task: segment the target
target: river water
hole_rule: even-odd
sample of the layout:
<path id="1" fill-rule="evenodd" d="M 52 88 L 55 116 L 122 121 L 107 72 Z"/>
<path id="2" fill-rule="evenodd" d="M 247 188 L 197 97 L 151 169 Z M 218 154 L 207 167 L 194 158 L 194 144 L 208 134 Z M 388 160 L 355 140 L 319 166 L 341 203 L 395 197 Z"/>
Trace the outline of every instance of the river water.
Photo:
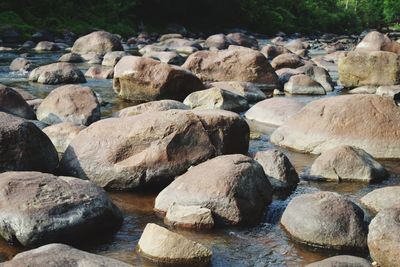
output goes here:
<path id="1" fill-rule="evenodd" d="M 276 196 L 272 204 L 265 208 L 265 216 L 259 224 L 251 227 L 239 228 L 218 228 L 205 232 L 176 231 L 191 239 L 200 242 L 213 250 L 212 266 L 301 266 L 338 254 L 334 251 L 317 249 L 305 246 L 292 241 L 279 224 L 280 217 L 289 201 L 294 197 L 301 194 L 322 190 L 334 191 L 346 196 L 359 203 L 359 198 L 374 189 L 389 185 L 399 184 L 400 166 L 400 161 L 391 161 L 381 162 L 391 171 L 391 177 L 383 182 L 378 184 L 341 183 L 327 182 L 319 183 L 307 180 L 307 173 L 313 161 L 315 156 L 298 153 L 279 148 L 287 154 L 302 179 L 296 190 L 287 196 Z M 155 266 L 141 258 L 136 251 L 136 246 L 146 224 L 150 222 L 162 224 L 162 220 L 155 215 L 152 210 L 157 192 L 142 192 L 140 193 L 109 193 L 114 202 L 120 207 L 124 214 L 124 221 L 120 231 L 110 236 L 100 235 L 81 244 L 76 247 L 90 252 L 115 258 L 137 266 Z M 38 97 L 43 98 L 56 86 L 43 85 L 27 82 L 27 73 L 15 72 L 9 72 L 8 67 L 11 61 L 21 53 L 16 50 L 9 52 L 0 52 L 0 83 L 24 89 Z M 102 117 L 107 117 L 114 112 L 134 104 L 118 99 L 112 89 L 112 80 L 101 80 L 89 79 L 85 85 L 90 87 L 100 96 L 104 103 L 102 107 Z M 249 122 L 252 130 L 249 154 L 274 147 L 269 141 L 269 136 L 273 129 L 263 125 Z M 37 53 L 31 52 L 28 58 L 37 64 L 42 65 L 57 61 L 61 53 Z M 16 254 L 24 249 L 11 246 L 4 241 L 0 240 L 0 261 L 11 259 Z M 308 102 L 319 97 L 296 97 L 299 101 Z M 328 97 L 344 93 L 338 88 L 334 92 L 322 97 Z M 350 251 L 345 254 L 352 254 L 368 258 L 368 254 L 355 254 Z M 83 71 L 90 66 L 86 64 L 78 64 Z M 333 78 L 337 78 L 337 73 L 331 73 Z M 371 219 L 366 212 L 366 221 Z"/>

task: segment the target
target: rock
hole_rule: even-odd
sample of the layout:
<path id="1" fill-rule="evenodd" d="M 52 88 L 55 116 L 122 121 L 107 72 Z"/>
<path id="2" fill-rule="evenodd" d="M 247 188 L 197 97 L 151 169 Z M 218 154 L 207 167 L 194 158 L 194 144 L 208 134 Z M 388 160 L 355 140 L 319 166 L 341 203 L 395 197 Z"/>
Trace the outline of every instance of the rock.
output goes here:
<path id="1" fill-rule="evenodd" d="M 323 87 L 326 92 L 330 92 L 334 90 L 334 85 L 330 76 L 327 70 L 321 67 L 310 65 L 307 65 L 300 67 L 297 69 L 305 74 L 315 81 L 319 83 Z"/>
<path id="2" fill-rule="evenodd" d="M 15 58 L 11 63 L 9 67 L 10 71 L 22 71 L 20 70 L 27 71 L 31 71 L 34 67 L 35 69 L 35 65 L 30 61 L 25 58 L 21 57 L 17 58 Z"/>
<path id="3" fill-rule="evenodd" d="M 184 174 L 175 179 L 170 185 L 160 192 L 155 201 L 155 208 L 156 212 L 165 213 L 173 203 L 184 206 L 189 205 L 198 205 L 210 209 L 216 222 L 220 224 L 235 225 L 249 224 L 258 222 L 265 210 L 265 206 L 271 202 L 272 198 L 272 189 L 267 177 L 265 175 L 262 167 L 255 160 L 243 155 L 234 154 L 234 155 L 219 156 L 191 168 Z"/>
<path id="4" fill-rule="evenodd" d="M 151 58 L 159 61 L 165 63 L 179 65 L 183 63 L 184 62 L 184 58 L 174 51 L 161 51 L 159 52 L 155 51 L 151 51 L 153 52 L 148 52 L 143 55 L 143 57 L 147 58 Z"/>
<path id="5" fill-rule="evenodd" d="M 377 90 L 378 87 L 376 86 L 370 86 L 366 85 L 368 86 L 363 86 L 357 87 L 349 91 L 350 94 L 375 94 Z"/>
<path id="6" fill-rule="evenodd" d="M 183 39 L 183 36 L 181 34 L 177 33 L 172 33 L 168 34 L 165 34 L 161 36 L 160 35 L 159 41 L 162 42 L 166 40 L 174 38 Z"/>
<path id="7" fill-rule="evenodd" d="M 314 95 L 325 95 L 326 93 L 325 89 L 317 82 L 308 76 L 304 74 L 298 74 L 300 75 L 295 75 L 290 77 L 289 81 L 284 85 L 284 89 L 286 93 L 287 92 L 291 94 Z"/>
<path id="8" fill-rule="evenodd" d="M 350 52 L 345 56 L 341 57 L 338 64 L 339 70 L 339 79 L 341 84 L 345 87 L 356 87 L 366 85 L 378 86 L 385 85 L 394 85 L 400 83 L 400 76 L 397 74 L 400 73 L 400 56 L 394 53 L 377 51 L 378 52 L 361 53 L 363 52 Z"/>
<path id="9" fill-rule="evenodd" d="M 352 181 L 371 182 L 388 178 L 389 174 L 387 170 L 369 154 L 363 150 L 349 145 L 343 145 L 323 152 L 314 162 L 311 167 L 310 175 L 319 179 L 333 180 L 338 181 Z"/>
<path id="10" fill-rule="evenodd" d="M 212 213 L 210 209 L 199 206 L 182 206 L 174 203 L 168 208 L 164 221 L 168 225 L 180 228 L 195 229 L 200 230 L 213 228 L 214 224 L 214 219 L 213 221 Z"/>
<path id="11" fill-rule="evenodd" d="M 181 68 L 156 61 L 152 59 L 133 56 L 124 56 L 117 64 L 114 69 L 114 74 L 113 87 L 120 97 L 130 100 L 149 101 L 157 100 L 167 98 L 182 101 L 186 96 L 195 91 L 204 89 L 202 82 L 193 74 Z"/>
<path id="12" fill-rule="evenodd" d="M 295 39 L 285 44 L 284 47 L 286 48 L 293 53 L 300 53 L 305 49 L 307 48 L 303 42 L 303 41 L 299 39 Z"/>
<path id="13" fill-rule="evenodd" d="M 242 49 L 240 50 L 205 51 L 200 51 L 190 55 L 182 67 L 187 68 L 199 77 L 200 79 L 210 81 L 230 81 L 249 82 L 266 84 L 273 88 L 279 87 L 279 82 L 276 74 L 266 58 L 259 52 L 249 49 Z"/>
<path id="14" fill-rule="evenodd" d="M 57 60 L 60 62 L 78 63 L 84 62 L 84 60 L 81 55 L 74 53 L 68 53 L 63 55 Z"/>
<path id="15" fill-rule="evenodd" d="M 132 267 L 132 265 L 110 258 L 82 251 L 63 244 L 49 244 L 35 249 L 19 253 L 11 260 L 6 262 L 0 263 L 0 267 L 40 267 L 44 266 L 49 267 L 60 267 L 64 266 L 73 267 L 97 266 L 118 267 Z"/>
<path id="16" fill-rule="evenodd" d="M 360 200 L 361 203 L 374 213 L 377 213 L 385 209 L 400 207 L 400 186 L 390 186 L 376 189 L 362 197 Z"/>
<path id="17" fill-rule="evenodd" d="M 8 87 L 4 85 L 0 84 L 0 111 L 8 113 L 17 116 L 27 119 L 36 119 L 36 116 L 33 110 L 19 93 L 12 88 Z"/>
<path id="18" fill-rule="evenodd" d="M 288 82 L 291 77 L 295 75 L 304 74 L 304 72 L 297 69 L 283 68 L 278 70 L 277 69 L 276 74 L 277 74 L 279 78 L 279 82 L 282 84 L 284 84 Z"/>
<path id="19" fill-rule="evenodd" d="M 227 35 L 227 38 L 233 43 L 237 45 L 251 48 L 258 49 L 258 43 L 257 39 L 252 36 L 246 35 L 242 33 L 231 33 Z"/>
<path id="20" fill-rule="evenodd" d="M 122 118 L 132 116 L 138 115 L 146 112 L 161 111 L 165 111 L 173 109 L 179 109 L 186 110 L 190 109 L 189 107 L 181 102 L 173 100 L 167 100 L 169 99 L 165 100 L 153 101 L 134 106 L 125 108 L 119 111 L 114 114 L 113 113 L 114 117 L 118 117 Z"/>
<path id="21" fill-rule="evenodd" d="M 167 47 L 159 44 L 150 44 L 145 46 L 140 49 L 139 48 L 139 53 L 143 55 L 149 53 L 156 52 L 160 52 L 167 51 L 168 49 Z"/>
<path id="22" fill-rule="evenodd" d="M 36 172 L 5 172 L 0 175 L 0 183 L 2 190 L 0 196 L 1 203 L 0 214 L 0 234 L 7 241 L 16 241 L 26 247 L 31 247 L 54 242 L 74 242 L 88 238 L 92 234 L 106 233 L 119 227 L 122 222 L 122 215 L 118 208 L 111 202 L 104 190 L 87 181 L 71 177 L 57 177 L 51 174 Z"/>
<path id="23" fill-rule="evenodd" d="M 372 259 L 377 262 L 378 266 L 398 266 L 398 260 L 400 257 L 400 229 L 399 222 L 400 212 L 400 208 L 395 208 L 391 209 L 386 209 L 379 212 L 376 216 L 371 222 L 369 226 L 368 241 L 368 246 Z"/>
<path id="24" fill-rule="evenodd" d="M 63 155 L 60 165 L 61 172 L 71 176 L 89 179 L 100 186 L 108 189 L 127 190 L 142 187 L 156 187 L 165 186 L 175 177 L 183 173 L 190 167 L 206 160 L 211 157 L 225 153 L 246 153 L 248 148 L 248 138 L 249 132 L 247 124 L 237 115 L 208 115 L 197 115 L 190 111 L 178 110 L 147 112 L 139 115 L 123 118 L 112 118 L 99 121 L 84 129 L 74 139 Z"/>
<path id="25" fill-rule="evenodd" d="M 276 56 L 271 62 L 271 66 L 276 70 L 284 68 L 290 68 L 294 69 L 304 65 L 304 63 L 300 57 L 294 54 L 290 53 L 287 53 Z"/>
<path id="26" fill-rule="evenodd" d="M 292 148 L 301 152 L 319 154 L 325 151 L 341 145 L 351 145 L 362 149 L 376 158 L 400 158 L 400 145 L 398 141 L 400 137 L 400 110 L 393 100 L 375 95 L 343 95 L 316 100 L 308 104 L 300 111 L 292 117 L 272 134 L 270 139 L 272 143 Z"/>
<path id="27" fill-rule="evenodd" d="M 396 42 L 391 40 L 390 38 L 383 34 L 376 31 L 371 31 L 373 32 L 368 33 L 363 39 L 357 46 L 355 50 L 358 51 L 365 51 L 369 52 L 374 51 L 385 51 L 400 54 L 400 44 Z"/>
<path id="28" fill-rule="evenodd" d="M 214 88 L 207 89 L 192 93 L 186 97 L 183 103 L 193 109 L 220 109 L 239 112 L 247 110 L 249 107 L 247 100 L 243 97 L 237 94 L 219 88 L 213 87 Z"/>
<path id="29" fill-rule="evenodd" d="M 31 81 L 46 84 L 51 84 L 74 83 L 85 83 L 86 80 L 82 72 L 76 67 L 69 63 L 60 62 L 62 63 L 54 63 L 47 65 L 42 66 L 35 69 L 31 72 L 28 79 Z"/>
<path id="30" fill-rule="evenodd" d="M 23 89 L 14 87 L 15 88 L 11 88 L 15 91 L 22 96 L 23 99 L 27 101 L 32 100 L 38 99 L 36 97 L 27 91 Z"/>
<path id="31" fill-rule="evenodd" d="M 56 51 L 60 50 L 60 46 L 59 48 L 56 43 L 47 41 L 41 41 L 35 46 L 34 50 L 39 51 Z"/>
<path id="32" fill-rule="evenodd" d="M 254 159 L 263 167 L 264 171 L 268 178 L 274 190 L 280 190 L 292 188 L 295 188 L 299 182 L 299 178 L 297 173 L 295 169 L 285 154 L 276 149 L 271 149 L 266 151 L 260 151 L 255 154 Z"/>
<path id="33" fill-rule="evenodd" d="M 95 93 L 88 87 L 83 87 L 79 85 L 66 85 L 57 88 L 50 92 L 50 93 L 43 101 L 37 109 L 37 116 L 39 120 L 49 124 L 54 124 L 62 122 L 71 122 L 79 125 L 88 125 L 100 119 L 100 105 Z"/>
<path id="34" fill-rule="evenodd" d="M 184 46 L 180 47 L 177 47 L 175 51 L 180 55 L 184 57 L 188 57 L 187 56 L 192 54 L 198 51 L 199 51 L 198 47 L 190 46 Z M 180 61 L 179 64 L 181 64 Z"/>
<path id="35" fill-rule="evenodd" d="M 284 47 L 279 45 L 273 45 L 267 44 L 261 49 L 261 53 L 263 53 L 265 57 L 266 57 L 270 60 L 271 60 L 280 55 L 290 53 L 290 51 Z"/>
<path id="36" fill-rule="evenodd" d="M 109 67 L 96 66 L 92 66 L 86 71 L 84 75 L 89 78 L 98 79 L 112 79 L 114 75 L 114 69 Z"/>
<path id="37" fill-rule="evenodd" d="M 211 260 L 212 254 L 211 250 L 200 244 L 190 240 L 178 234 L 172 232 L 164 228 L 152 223 L 148 223 L 145 228 L 143 233 L 139 241 L 138 246 L 139 252 L 146 258 L 160 264 L 179 264 L 189 266 L 208 266 Z"/>
<path id="38" fill-rule="evenodd" d="M 243 97 L 249 102 L 257 102 L 266 99 L 266 96 L 255 84 L 246 82 L 224 81 L 222 82 L 216 82 L 210 83 L 210 86 L 229 91 L 233 93 L 237 94 Z"/>
<path id="39" fill-rule="evenodd" d="M 391 99 L 398 100 L 400 99 L 400 85 L 394 85 L 390 86 L 381 86 L 377 88 L 376 93 L 378 95 L 391 98 Z"/>
<path id="40" fill-rule="evenodd" d="M 367 243 L 367 230 L 363 220 L 364 216 L 362 209 L 352 202 L 336 193 L 330 192 L 318 192 L 314 193 L 301 195 L 294 198 L 290 201 L 281 218 L 281 223 L 286 230 L 294 239 L 312 246 L 322 247 L 330 249 L 358 251 L 366 249 Z"/>
<path id="41" fill-rule="evenodd" d="M 304 107 L 304 104 L 297 101 L 293 99 L 284 97 L 272 97 L 274 98 L 267 99 L 258 103 L 253 106 L 245 113 L 245 117 L 250 120 L 252 120 L 263 123 L 279 126 L 283 124 L 291 117 L 298 112 Z"/>
<path id="42" fill-rule="evenodd" d="M 22 119 L 2 112 L 0 112 L 0 172 L 16 170 L 17 171 L 31 170 L 47 172 L 52 172 L 58 166 L 58 156 L 56 151 L 51 142 L 45 134 L 31 122 Z"/>
<path id="43" fill-rule="evenodd" d="M 193 41 L 185 39 L 177 38 L 170 38 L 159 44 L 163 46 L 168 50 L 176 50 L 181 47 L 188 47 L 192 46 L 201 49 L 201 46 L 199 45 L 199 41 Z"/>
<path id="44" fill-rule="evenodd" d="M 44 128 L 43 131 L 49 138 L 53 144 L 56 149 L 58 153 L 64 153 L 64 152 L 72 140 L 77 136 L 79 132 L 85 128 L 86 127 L 76 125 L 70 122 L 64 122 L 53 125 Z"/>
<path id="45" fill-rule="evenodd" d="M 232 44 L 232 40 L 228 39 L 225 34 L 216 34 L 208 37 L 205 42 L 205 47 L 212 49 L 212 48 L 220 50 L 229 48 L 227 47 Z"/>
<path id="46" fill-rule="evenodd" d="M 114 51 L 110 52 L 107 52 L 104 56 L 101 64 L 104 66 L 114 67 L 122 57 L 130 55 L 129 53 L 122 51 Z"/>
<path id="47" fill-rule="evenodd" d="M 23 49 L 24 48 L 31 48 L 35 47 L 36 44 L 32 41 L 30 40 L 27 41 L 22 44 Z"/>
<path id="48" fill-rule="evenodd" d="M 371 267 L 372 265 L 369 261 L 363 258 L 353 256 L 345 255 L 339 255 L 341 256 L 336 256 L 332 257 L 310 264 L 306 265 L 306 267 L 336 267 L 334 266 L 341 267 Z"/>
<path id="49" fill-rule="evenodd" d="M 107 32 L 103 31 L 97 31 L 81 37 L 76 40 L 72 48 L 72 52 L 80 54 L 85 54 L 90 52 L 94 52 L 97 54 L 105 55 L 107 52 L 116 51 L 122 51 L 124 50 L 120 41 L 117 36 Z"/>
<path id="50" fill-rule="evenodd" d="M 80 54 L 84 61 L 85 61 L 89 64 L 101 64 L 103 60 L 103 54 L 98 54 L 94 52 L 89 52 L 85 54 Z"/>

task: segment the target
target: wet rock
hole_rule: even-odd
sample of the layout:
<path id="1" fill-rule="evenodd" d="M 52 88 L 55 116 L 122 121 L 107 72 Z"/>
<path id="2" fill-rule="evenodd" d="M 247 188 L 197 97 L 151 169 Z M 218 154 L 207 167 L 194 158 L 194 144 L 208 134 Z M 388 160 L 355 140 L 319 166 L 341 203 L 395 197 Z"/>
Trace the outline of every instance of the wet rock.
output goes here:
<path id="1" fill-rule="evenodd" d="M 50 244 L 38 248 L 17 254 L 12 260 L 6 262 L 0 263 L 0 267 L 40 267 L 44 266 L 49 267 L 59 267 L 64 266 L 73 267 L 96 266 L 119 267 L 132 267 L 132 265 L 110 258 L 82 251 L 63 244 Z"/>
<path id="2" fill-rule="evenodd" d="M 251 83 L 245 82 L 225 81 L 227 82 L 221 81 L 223 82 L 216 82 L 210 83 L 210 86 L 229 91 L 233 93 L 237 94 L 243 97 L 249 102 L 257 102 L 266 99 L 266 96 L 255 84 Z"/>
<path id="3" fill-rule="evenodd" d="M 349 91 L 350 94 L 375 94 L 377 90 L 378 87 L 376 86 L 359 86 L 361 87 L 357 87 Z"/>
<path id="4" fill-rule="evenodd" d="M 105 66 L 114 67 L 122 57 L 130 55 L 129 53 L 122 51 L 113 51 L 111 52 L 107 52 L 104 56 L 102 61 L 102 65 Z"/>
<path id="5" fill-rule="evenodd" d="M 202 265 L 206 266 L 210 263 L 212 255 L 212 251 L 200 244 L 190 240 L 178 234 L 172 232 L 164 228 L 152 223 L 146 224 L 146 226 L 138 244 L 139 252 L 146 258 L 158 263 L 168 264 L 184 264 L 188 266 L 193 266 Z"/>
<path id="6" fill-rule="evenodd" d="M 124 50 L 120 41 L 117 36 L 107 32 L 103 31 L 97 31 L 81 37 L 76 40 L 72 48 L 72 52 L 80 54 L 85 54 L 91 52 L 98 54 L 104 55 L 108 52 L 115 51 L 122 51 Z"/>
<path id="7" fill-rule="evenodd" d="M 162 51 L 158 52 L 156 51 L 152 51 L 154 52 L 149 52 L 144 54 L 143 57 L 147 58 L 151 58 L 159 61 L 165 63 L 179 65 L 183 63 L 184 62 L 184 58 L 174 51 Z"/>
<path id="8" fill-rule="evenodd" d="M 385 187 L 373 190 L 373 191 L 367 194 L 360 199 L 361 203 L 374 213 L 377 213 L 385 209 L 400 207 L 400 186 L 389 186 Z"/>
<path id="9" fill-rule="evenodd" d="M 229 38 L 227 38 L 225 34 L 216 34 L 208 37 L 205 42 L 205 47 L 209 48 L 210 49 L 219 49 L 217 50 L 227 49 L 230 44 L 231 46 L 232 42 Z"/>
<path id="10" fill-rule="evenodd" d="M 109 67 L 96 66 L 92 66 L 86 71 L 84 75 L 89 78 L 98 79 L 112 79 L 114 75 L 114 69 Z"/>
<path id="11" fill-rule="evenodd" d="M 77 136 L 79 132 L 85 128 L 84 126 L 80 125 L 76 125 L 70 122 L 64 122 L 53 125 L 44 128 L 43 131 L 49 138 L 53 144 L 56 149 L 58 153 L 64 153 L 64 152 L 72 140 Z"/>
<path id="12" fill-rule="evenodd" d="M 304 65 L 304 63 L 300 57 L 294 54 L 290 53 L 287 53 L 276 56 L 271 62 L 271 66 L 276 70 L 284 68 L 290 68 L 294 69 Z"/>
<path id="13" fill-rule="evenodd" d="M 183 206 L 173 203 L 168 209 L 165 216 L 164 221 L 167 225 L 169 225 L 180 228 L 193 229 L 201 230 L 205 229 L 209 229 L 213 228 L 214 224 L 214 219 L 213 221 L 212 213 L 210 209 L 199 206 Z"/>
<path id="14" fill-rule="evenodd" d="M 258 49 L 258 43 L 257 39 L 252 36 L 247 35 L 242 33 L 231 33 L 227 35 L 227 38 L 233 43 L 240 46 L 244 46 L 245 47 Z"/>
<path id="15" fill-rule="evenodd" d="M 368 51 L 366 52 L 375 51 L 385 51 L 400 54 L 400 44 L 396 42 L 391 40 L 390 38 L 383 34 L 376 31 L 371 31 L 373 32 L 368 33 L 363 39 L 357 46 L 355 50 L 358 51 Z"/>
<path id="16" fill-rule="evenodd" d="M 266 45 L 261 49 L 261 53 L 263 53 L 265 57 L 266 57 L 270 60 L 271 60 L 280 55 L 290 53 L 290 51 L 284 47 L 279 45 L 268 45 L 270 44 Z"/>
<path id="17" fill-rule="evenodd" d="M 36 119 L 36 116 L 33 110 L 19 93 L 12 88 L 4 85 L 0 84 L 0 111 L 8 113 L 17 116 L 27 119 Z"/>
<path id="18" fill-rule="evenodd" d="M 306 265 L 306 267 L 333 267 L 337 266 L 344 267 L 371 267 L 372 265 L 369 261 L 363 258 L 347 255 L 339 255 L 341 256 L 336 256 L 332 257 L 310 264 Z"/>
<path id="19" fill-rule="evenodd" d="M 50 92 L 50 93 L 43 101 L 37 109 L 37 115 L 38 119 L 49 124 L 54 124 L 62 122 L 71 122 L 75 124 L 88 125 L 100 119 L 100 105 L 94 92 L 88 87 L 83 87 L 79 85 L 66 85 L 57 88 Z"/>
<path id="20" fill-rule="evenodd" d="M 326 92 L 330 92 L 334 90 L 334 85 L 330 76 L 327 70 L 321 67 L 310 65 L 306 65 L 298 68 L 297 69 L 305 74 L 315 81 L 319 83 L 323 87 Z"/>
<path id="21" fill-rule="evenodd" d="M 34 68 L 36 67 L 32 62 L 25 58 L 21 57 L 14 59 L 11 63 L 9 67 L 10 71 L 22 71 L 20 70 L 26 71 L 30 71 Z"/>
<path id="22" fill-rule="evenodd" d="M 156 61 L 152 59 L 133 56 L 124 56 L 117 64 L 114 69 L 114 74 L 113 87 L 120 97 L 131 100 L 149 101 L 167 98 L 182 101 L 186 96 L 195 91 L 204 89 L 202 82 L 193 74 L 184 69 Z"/>
<path id="23" fill-rule="evenodd" d="M 368 246 L 372 259 L 377 262 L 378 266 L 398 266 L 398 260 L 400 257 L 400 227 L 399 222 L 400 212 L 400 208 L 394 208 L 390 209 L 386 209 L 379 212 L 376 216 L 371 222 L 369 226 L 368 241 Z"/>
<path id="24" fill-rule="evenodd" d="M 183 103 L 193 109 L 220 109 L 239 112 L 247 110 L 249 107 L 247 100 L 243 97 L 235 93 L 225 90 L 219 88 L 213 87 L 214 88 L 207 89 L 192 93 L 186 97 Z"/>
<path id="25" fill-rule="evenodd" d="M 255 223 L 260 219 L 264 211 L 265 206 L 271 202 L 272 198 L 272 188 L 260 164 L 248 157 L 243 155 L 234 154 L 234 155 L 219 156 L 191 168 L 184 174 L 177 178 L 157 196 L 155 203 L 155 210 L 164 214 L 173 203 L 180 205 L 197 205 L 208 208 L 212 211 L 216 223 L 223 224 L 233 225 Z M 193 184 L 197 184 L 194 188 Z"/>
<path id="26" fill-rule="evenodd" d="M 346 146 L 341 146 L 325 151 L 316 159 L 311 167 L 310 175 L 319 179 L 333 180 L 338 181 L 354 181 L 371 182 L 388 178 L 389 174 L 387 170 L 369 154 L 363 150 L 352 146 L 344 145 Z"/>
<path id="27" fill-rule="evenodd" d="M 366 249 L 367 243 L 367 230 L 363 222 L 364 214 L 362 209 L 352 202 L 336 193 L 330 192 L 315 192 L 317 193 L 306 194 L 298 196 L 292 199 L 282 215 L 281 223 L 288 233 L 295 239 L 308 245 L 340 250 L 349 250 L 354 251 Z"/>
<path id="28" fill-rule="evenodd" d="M 88 181 L 71 177 L 57 177 L 51 174 L 36 172 L 5 172 L 0 175 L 0 183 L 2 190 L 0 198 L 2 204 L 0 208 L 0 235 L 8 241 L 16 241 L 24 246 L 31 247 L 56 242 L 76 241 L 88 238 L 93 233 L 106 233 L 117 228 L 122 221 L 121 213 L 108 197 L 105 191 Z"/>
<path id="29" fill-rule="evenodd" d="M 181 102 L 173 100 L 160 100 L 158 101 L 153 101 L 134 106 L 125 108 L 113 114 L 115 116 L 113 117 L 118 117 L 122 118 L 132 116 L 138 115 L 146 112 L 159 111 L 165 111 L 173 109 L 179 109 L 186 110 L 190 109 L 189 107 Z"/>
<path id="30" fill-rule="evenodd" d="M 274 98 L 267 99 L 256 104 L 252 107 L 245 113 L 245 117 L 250 120 L 252 120 L 263 123 L 279 126 L 283 124 L 291 117 L 304 107 L 304 104 L 290 98 L 280 97 L 272 97 Z"/>
<path id="31" fill-rule="evenodd" d="M 300 75 L 295 75 L 290 77 L 289 81 L 284 85 L 284 89 L 286 93 L 287 92 L 291 94 L 310 95 L 322 95 L 327 94 L 325 90 L 319 83 L 312 79 L 308 76 L 304 74 L 298 74 Z"/>
<path id="32" fill-rule="evenodd" d="M 47 41 L 41 41 L 35 46 L 34 50 L 39 51 L 56 51 L 60 50 L 60 48 L 56 43 Z"/>
<path id="33" fill-rule="evenodd" d="M 84 62 L 84 60 L 81 55 L 74 53 L 68 53 L 63 55 L 57 60 L 60 62 L 78 63 Z"/>
<path id="34" fill-rule="evenodd" d="M 31 81 L 46 84 L 51 84 L 74 83 L 85 83 L 86 80 L 82 72 L 76 67 L 69 63 L 60 62 L 62 63 L 55 63 L 39 67 L 33 70 L 30 74 L 28 79 Z"/>

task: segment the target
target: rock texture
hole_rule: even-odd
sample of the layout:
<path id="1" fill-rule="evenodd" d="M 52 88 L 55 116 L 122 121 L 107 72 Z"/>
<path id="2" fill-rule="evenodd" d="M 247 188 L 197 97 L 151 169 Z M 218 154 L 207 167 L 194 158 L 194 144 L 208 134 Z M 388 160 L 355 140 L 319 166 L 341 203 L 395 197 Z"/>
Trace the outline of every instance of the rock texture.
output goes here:
<path id="1" fill-rule="evenodd" d="M 28 79 L 31 81 L 46 84 L 55 84 L 72 83 L 70 84 L 79 83 L 85 83 L 86 80 L 82 72 L 76 67 L 69 63 L 62 62 L 58 63 L 54 63 L 36 68 L 30 74 Z"/>
<path id="2" fill-rule="evenodd" d="M 212 215 L 212 213 L 210 209 L 199 206 L 183 206 L 173 203 L 168 209 L 165 216 L 164 221 L 167 225 L 169 225 L 180 228 L 195 229 L 199 230 L 206 229 L 211 229 L 214 225 L 214 221 Z"/>
<path id="3" fill-rule="evenodd" d="M 326 94 L 325 89 L 317 82 L 312 79 L 308 76 L 304 74 L 298 74 L 300 75 L 295 75 L 291 76 L 289 80 L 284 86 L 284 91 L 288 93 L 296 95 L 296 94 L 303 95 L 322 95 Z"/>
<path id="4" fill-rule="evenodd" d="M 80 131 L 84 129 L 84 128 L 85 127 L 76 125 L 70 122 L 62 122 L 64 123 L 60 123 L 46 127 L 42 130 L 49 138 L 53 144 L 56 149 L 58 153 L 64 153 L 64 152 L 72 140 L 77 136 Z"/>
<path id="5" fill-rule="evenodd" d="M 377 189 L 376 189 L 362 197 L 360 200 L 361 203 L 371 211 L 374 213 L 377 213 L 385 209 L 400 207 L 400 186 L 389 186 Z"/>
<path id="6" fill-rule="evenodd" d="M 344 267 L 371 267 L 372 264 L 367 260 L 363 258 L 347 255 L 339 255 L 341 256 L 336 256 L 332 257 L 310 264 L 306 265 L 306 267 L 339 267 L 337 266 Z"/>
<path id="7" fill-rule="evenodd" d="M 36 119 L 36 116 L 33 110 L 24 99 L 17 91 L 10 87 L 0 84 L 0 111 L 8 113 L 17 116 L 27 119 Z"/>
<path id="8" fill-rule="evenodd" d="M 173 109 L 187 110 L 191 108 L 181 102 L 174 100 L 170 100 L 166 99 L 166 100 L 153 101 L 125 108 L 115 113 L 114 112 L 114 117 L 118 117 L 122 118 L 141 114 L 146 112 L 159 111 L 165 111 Z"/>
<path id="9" fill-rule="evenodd" d="M 257 102 L 266 99 L 266 96 L 255 84 L 246 82 L 224 81 L 226 82 L 214 82 L 209 85 L 212 87 L 214 87 L 229 91 L 237 94 L 244 97 L 248 102 Z"/>

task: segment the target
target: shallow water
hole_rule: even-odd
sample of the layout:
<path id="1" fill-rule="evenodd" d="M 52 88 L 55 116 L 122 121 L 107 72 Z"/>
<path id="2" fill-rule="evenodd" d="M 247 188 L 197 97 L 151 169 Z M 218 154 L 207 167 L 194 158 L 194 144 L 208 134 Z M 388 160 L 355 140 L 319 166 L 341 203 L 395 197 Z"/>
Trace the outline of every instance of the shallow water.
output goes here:
<path id="1" fill-rule="evenodd" d="M 400 166 L 400 161 L 383 162 L 392 174 L 391 178 L 379 184 L 370 185 L 354 183 L 319 183 L 306 180 L 308 170 L 315 156 L 297 153 L 283 148 L 278 148 L 286 153 L 303 179 L 296 190 L 286 198 L 281 196 L 275 198 L 271 205 L 265 208 L 266 212 L 262 222 L 256 226 L 243 228 L 218 228 L 211 231 L 198 233 L 199 232 L 178 231 L 189 238 L 196 240 L 211 248 L 213 252 L 212 266 L 301 266 L 334 255 L 334 251 L 316 249 L 292 242 L 279 225 L 280 217 L 289 201 L 295 196 L 309 192 L 324 190 L 334 191 L 344 195 L 358 202 L 359 198 L 373 189 L 389 185 L 399 184 Z M 162 220 L 155 215 L 152 210 L 156 193 L 110 193 L 111 197 L 124 213 L 124 222 L 120 230 L 112 236 L 98 236 L 77 247 L 87 251 L 108 256 L 139 266 L 155 266 L 143 260 L 136 252 L 135 248 L 144 228 L 147 223 L 152 222 L 162 224 Z M 55 86 L 42 85 L 27 82 L 27 73 L 8 72 L 8 65 L 20 52 L 13 51 L 5 53 L 0 52 L 0 83 L 22 88 L 39 97 L 44 98 Z M 134 104 L 118 99 L 112 89 L 112 81 L 89 79 L 85 86 L 90 86 L 101 98 L 104 103 L 102 107 L 102 117 L 108 117 L 114 112 Z M 258 151 L 274 147 L 269 141 L 269 135 L 275 128 L 249 122 L 252 130 L 252 137 L 249 154 L 253 154 Z M 31 53 L 29 58 L 40 65 L 56 61 L 61 53 Z M 0 261 L 10 259 L 23 248 L 14 247 L 0 240 Z M 296 99 L 306 103 L 321 97 L 295 96 Z M 323 98 L 342 93 L 339 88 Z M 85 64 L 77 64 L 82 70 L 86 70 L 89 66 Z M 332 77 L 337 77 L 337 73 L 332 73 Z M 365 220 L 369 220 L 368 213 Z M 346 254 L 355 254 L 350 251 Z M 360 255 L 367 258 L 369 255 Z"/>

